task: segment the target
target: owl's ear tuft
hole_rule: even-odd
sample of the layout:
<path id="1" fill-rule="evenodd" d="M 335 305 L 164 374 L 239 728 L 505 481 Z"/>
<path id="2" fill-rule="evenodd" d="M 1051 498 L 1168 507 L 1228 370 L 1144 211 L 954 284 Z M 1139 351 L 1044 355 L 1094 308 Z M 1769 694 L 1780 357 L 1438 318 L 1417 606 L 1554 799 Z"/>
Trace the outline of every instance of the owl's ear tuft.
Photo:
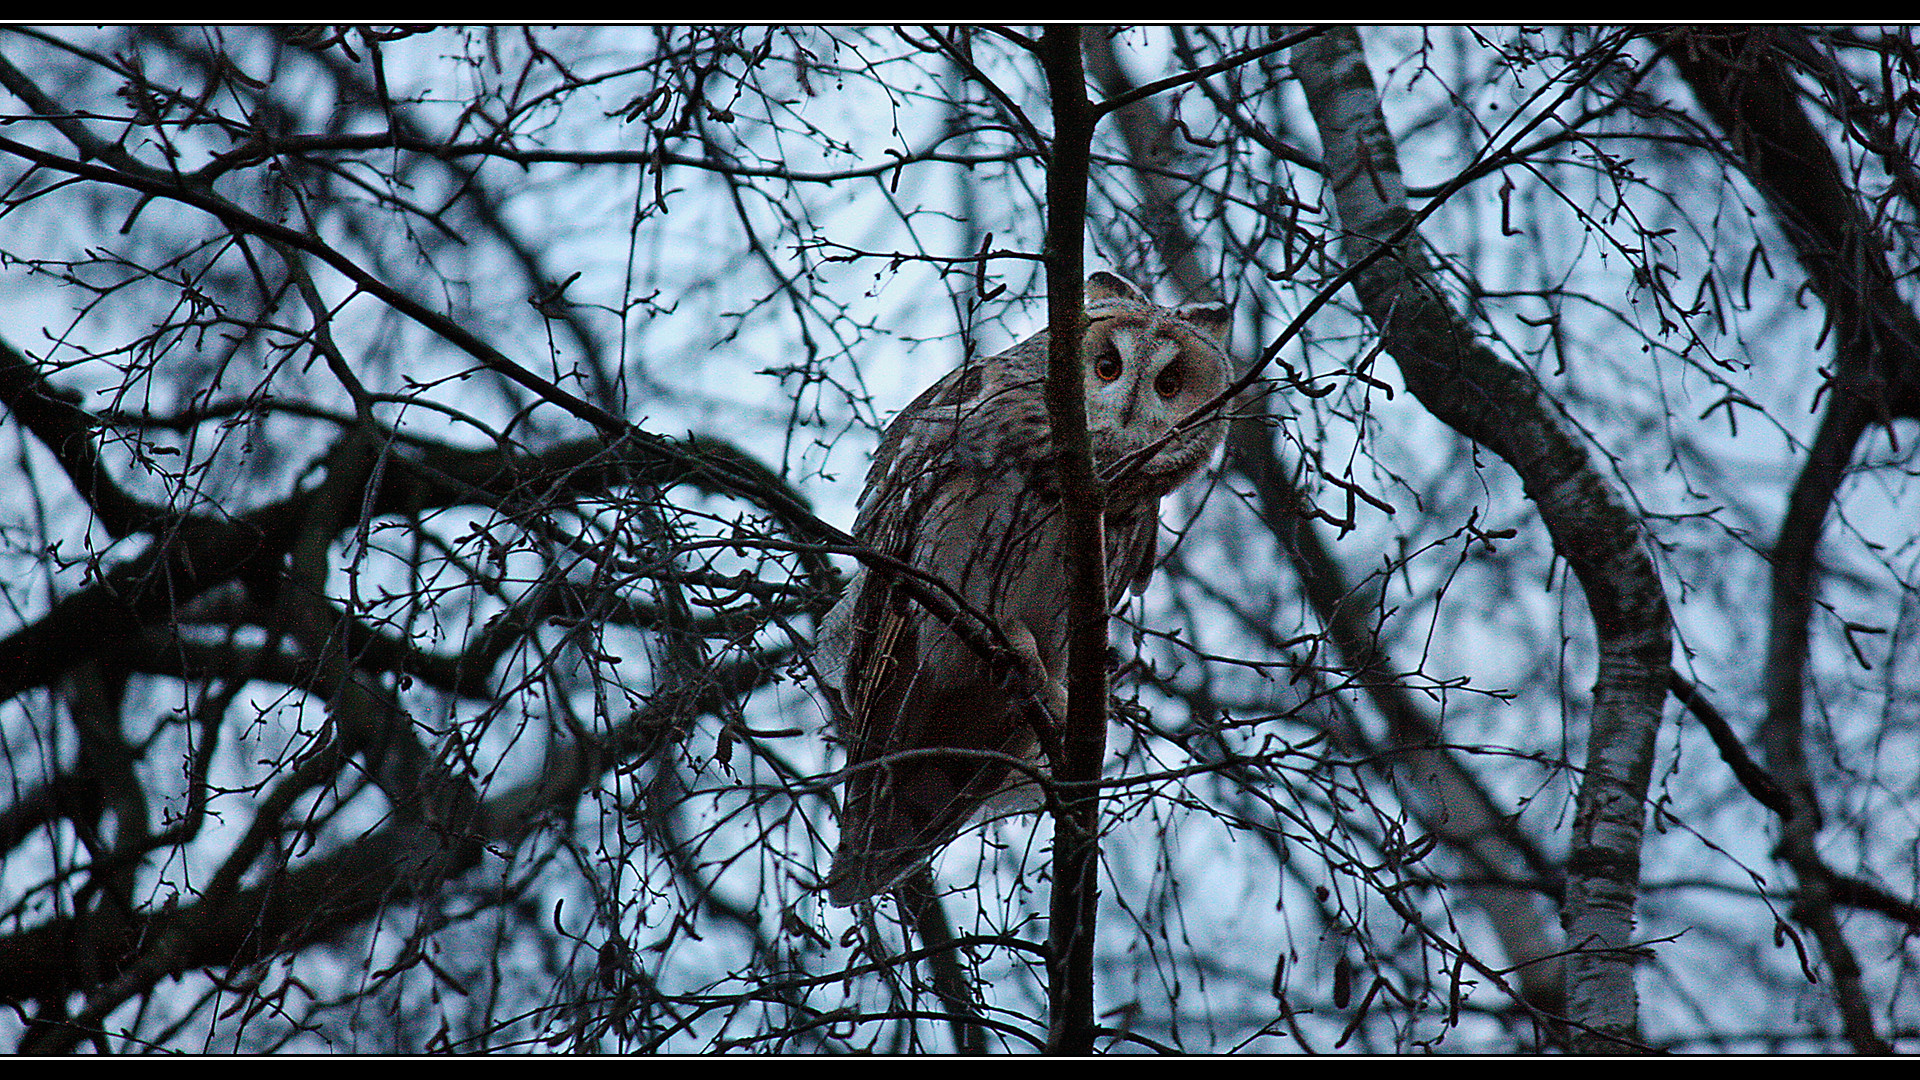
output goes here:
<path id="1" fill-rule="evenodd" d="M 1232 311 L 1230 306 L 1218 303 L 1184 305 L 1175 312 L 1180 318 L 1224 348 L 1231 327 Z"/>
<path id="2" fill-rule="evenodd" d="M 1109 271 L 1097 271 L 1088 277 L 1085 287 L 1085 301 L 1089 304 L 1104 300 L 1129 299 L 1143 304 L 1149 302 L 1142 290 L 1131 282 Z"/>

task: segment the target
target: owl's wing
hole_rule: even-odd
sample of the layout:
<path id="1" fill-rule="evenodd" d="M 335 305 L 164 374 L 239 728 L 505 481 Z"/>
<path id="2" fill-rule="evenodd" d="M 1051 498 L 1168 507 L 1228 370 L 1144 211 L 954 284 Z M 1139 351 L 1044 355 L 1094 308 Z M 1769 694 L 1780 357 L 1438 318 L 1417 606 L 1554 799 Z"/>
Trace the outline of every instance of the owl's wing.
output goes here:
<path id="1" fill-rule="evenodd" d="M 950 373 L 922 393 L 891 422 L 874 454 L 861 498 L 853 534 L 876 552 L 912 565 L 916 538 L 913 524 L 928 500 L 935 477 L 929 465 L 957 440 L 964 413 L 963 399 L 979 382 L 963 368 Z M 871 731 L 871 703 L 885 665 L 874 661 L 896 657 L 909 611 L 891 575 L 872 573 L 862 566 L 823 623 L 819 641 L 829 650 L 822 673 L 838 675 L 852 726 L 840 734 L 849 747 L 850 761 L 873 757 L 872 748 L 887 741 L 888 731 Z"/>
<path id="2" fill-rule="evenodd" d="M 845 710 L 839 731 L 852 770 L 843 787 L 842 836 L 828 880 L 829 899 L 841 906 L 884 891 L 941 847 L 1004 779 L 1005 766 L 985 766 L 976 759 L 932 754 L 885 762 L 900 752 L 977 749 L 1005 751 L 1006 692 L 889 573 L 868 569 L 826 622 L 822 640 L 845 660 L 821 668 L 840 678 Z M 973 366 L 954 371 L 924 393 L 889 425 L 870 470 L 854 532 L 875 551 L 925 571 L 953 577 L 950 567 L 977 557 L 982 529 L 969 516 L 1000 505 L 1010 463 L 1001 451 L 1009 409 L 1004 380 Z M 975 585 L 961 591 L 985 610 Z"/>
<path id="3" fill-rule="evenodd" d="M 902 788 L 910 786 L 901 769 L 880 763 L 891 752 L 915 747 L 919 741 L 917 717 L 905 707 L 910 687 L 921 666 L 921 621 L 915 606 L 890 574 L 862 573 L 858 590 L 844 599 L 846 656 L 840 670 L 843 707 L 837 719 L 850 773 L 842 785 L 841 836 L 827 883 L 830 902 L 843 906 L 887 890 L 935 848 L 921 842 L 921 829 L 903 826 Z"/>
<path id="4" fill-rule="evenodd" d="M 983 805 L 996 805 L 1020 777 L 1006 764 L 932 752 L 886 763 L 887 757 L 905 751 L 989 751 L 1021 757 L 1034 751 L 1026 693 L 1005 686 L 885 574 L 871 573 L 850 609 L 849 637 L 855 644 L 847 670 L 848 762 L 855 770 L 845 783 L 841 841 L 828 880 L 829 900 L 841 906 L 885 891 L 947 843 Z M 1109 601 L 1116 604 L 1130 587 L 1142 588 L 1153 571 L 1158 527 L 1156 505 L 1147 505 L 1109 528 Z M 956 490 L 995 492 L 995 478 L 972 469 L 942 477 L 943 496 Z M 911 544 L 967 544 L 968 529 L 955 536 L 911 536 L 898 555 L 915 565 L 934 560 L 935 552 L 911 551 Z M 1027 628 L 1011 621 L 1002 625 L 1011 638 L 1026 631 L 1030 648 L 1034 640 Z M 876 528 L 890 523 L 884 511 L 871 521 Z"/>
<path id="5" fill-rule="evenodd" d="M 853 611 L 864 589 L 866 575 L 862 567 L 852 575 L 835 605 L 822 617 L 816 631 L 811 659 L 814 672 L 831 701 L 830 715 L 835 730 L 844 728 L 846 715 L 847 673 L 853 644 Z"/>

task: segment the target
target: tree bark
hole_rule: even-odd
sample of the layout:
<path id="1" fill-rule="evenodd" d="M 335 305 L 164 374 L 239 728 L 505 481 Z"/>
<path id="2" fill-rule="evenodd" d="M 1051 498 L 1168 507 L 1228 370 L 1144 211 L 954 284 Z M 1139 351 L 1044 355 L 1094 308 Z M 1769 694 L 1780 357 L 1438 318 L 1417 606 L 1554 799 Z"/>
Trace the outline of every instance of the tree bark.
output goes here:
<path id="1" fill-rule="evenodd" d="M 1097 784 L 1105 754 L 1107 689 L 1106 665 L 1108 608 L 1102 487 L 1094 467 L 1087 424 L 1081 343 L 1085 324 L 1083 247 L 1090 148 L 1095 118 L 1087 98 L 1079 27 L 1050 25 L 1044 32 L 1039 49 L 1051 96 L 1055 127 L 1048 160 L 1046 257 L 1049 303 L 1050 347 L 1046 394 L 1051 430 L 1061 478 L 1061 506 L 1069 551 L 1067 701 L 1062 760 L 1051 763 L 1058 786 L 1050 922 L 1048 1051 L 1058 1054 L 1090 1054 L 1094 1035 L 1093 979 L 1100 821 Z"/>

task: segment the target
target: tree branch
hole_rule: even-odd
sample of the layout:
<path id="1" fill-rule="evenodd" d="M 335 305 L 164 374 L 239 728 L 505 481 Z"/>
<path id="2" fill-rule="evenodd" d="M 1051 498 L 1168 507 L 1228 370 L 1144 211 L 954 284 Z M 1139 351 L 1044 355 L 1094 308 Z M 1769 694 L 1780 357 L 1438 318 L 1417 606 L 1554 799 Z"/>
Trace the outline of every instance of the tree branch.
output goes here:
<path id="1" fill-rule="evenodd" d="M 1087 422 L 1081 345 L 1085 324 L 1083 245 L 1091 139 L 1096 118 L 1087 96 L 1078 27 L 1048 26 L 1038 49 L 1053 103 L 1054 127 L 1047 176 L 1047 273 L 1050 336 L 1046 396 L 1053 448 L 1057 456 L 1069 577 L 1066 600 L 1068 607 L 1067 709 L 1063 760 L 1053 762 L 1053 778 L 1063 785 L 1056 813 L 1050 934 L 1048 1051 L 1058 1054 L 1090 1054 L 1093 1040 L 1093 959 L 1097 920 L 1099 829 L 1098 779 L 1105 756 L 1107 689 L 1106 659 L 1109 606 L 1106 581 L 1103 489 L 1094 467 Z"/>

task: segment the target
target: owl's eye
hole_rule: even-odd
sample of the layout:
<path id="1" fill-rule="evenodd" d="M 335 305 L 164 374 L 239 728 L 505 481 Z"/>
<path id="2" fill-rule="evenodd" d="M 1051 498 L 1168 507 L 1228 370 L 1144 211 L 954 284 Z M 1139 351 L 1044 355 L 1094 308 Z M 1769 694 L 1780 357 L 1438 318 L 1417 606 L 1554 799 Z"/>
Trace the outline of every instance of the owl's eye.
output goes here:
<path id="1" fill-rule="evenodd" d="M 1181 364 L 1171 363 L 1161 370 L 1155 381 L 1155 390 L 1162 399 L 1172 399 L 1179 394 L 1183 382 Z"/>
<path id="2" fill-rule="evenodd" d="M 1119 378 L 1123 371 L 1123 363 L 1117 349 L 1109 344 L 1101 353 L 1096 360 L 1094 368 L 1096 374 L 1104 381 L 1111 382 Z"/>

